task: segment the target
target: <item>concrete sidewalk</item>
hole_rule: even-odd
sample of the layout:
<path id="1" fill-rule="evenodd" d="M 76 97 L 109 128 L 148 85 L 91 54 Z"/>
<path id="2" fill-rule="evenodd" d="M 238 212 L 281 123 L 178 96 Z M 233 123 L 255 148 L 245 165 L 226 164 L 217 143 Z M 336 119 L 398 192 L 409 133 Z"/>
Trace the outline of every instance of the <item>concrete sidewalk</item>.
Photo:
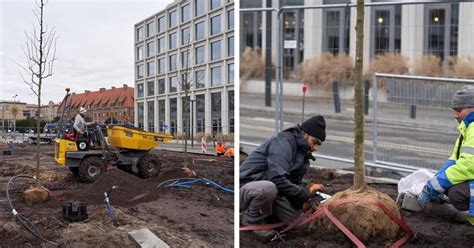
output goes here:
<path id="1" fill-rule="evenodd" d="M 165 150 L 179 152 L 184 152 L 184 147 L 185 145 L 183 140 L 172 140 L 157 147 L 154 149 L 161 150 Z M 197 153 L 202 153 L 201 148 L 201 143 L 199 142 L 194 141 L 194 146 L 191 146 L 191 141 L 188 140 L 187 148 L 188 152 Z M 207 145 L 207 153 L 205 154 L 212 155 L 216 155 L 212 142 L 208 142 Z M 234 144 L 230 144 L 226 143 L 224 144 L 229 148 L 234 146 Z"/>

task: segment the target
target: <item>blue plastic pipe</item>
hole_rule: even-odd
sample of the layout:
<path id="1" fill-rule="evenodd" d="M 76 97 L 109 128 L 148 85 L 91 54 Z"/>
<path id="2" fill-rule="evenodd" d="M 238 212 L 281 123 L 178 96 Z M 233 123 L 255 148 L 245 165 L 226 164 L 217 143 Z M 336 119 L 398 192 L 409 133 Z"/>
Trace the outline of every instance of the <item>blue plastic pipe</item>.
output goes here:
<path id="1" fill-rule="evenodd" d="M 203 178 L 201 179 L 219 188 L 228 193 L 234 193 L 234 190 L 226 188 L 213 181 L 210 181 L 212 180 L 205 178 Z"/>
<path id="2" fill-rule="evenodd" d="M 107 207 L 109 215 L 109 216 L 112 220 L 116 218 L 115 217 L 112 210 L 110 203 L 109 198 L 106 191 L 105 193 L 104 191 L 105 199 L 105 200 Z"/>

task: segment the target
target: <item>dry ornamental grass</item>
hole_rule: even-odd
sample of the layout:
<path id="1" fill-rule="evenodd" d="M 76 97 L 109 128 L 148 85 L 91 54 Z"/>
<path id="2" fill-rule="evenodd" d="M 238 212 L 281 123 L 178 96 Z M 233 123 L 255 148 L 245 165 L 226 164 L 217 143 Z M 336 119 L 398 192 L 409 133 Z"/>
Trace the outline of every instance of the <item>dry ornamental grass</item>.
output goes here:
<path id="1" fill-rule="evenodd" d="M 329 87 L 335 79 L 340 83 L 346 83 L 350 82 L 352 75 L 354 67 L 353 60 L 349 55 L 342 54 L 334 55 L 330 53 L 323 53 L 318 55 L 317 55 L 310 59 L 304 61 L 300 66 L 299 80 L 311 84 L 320 84 Z"/>

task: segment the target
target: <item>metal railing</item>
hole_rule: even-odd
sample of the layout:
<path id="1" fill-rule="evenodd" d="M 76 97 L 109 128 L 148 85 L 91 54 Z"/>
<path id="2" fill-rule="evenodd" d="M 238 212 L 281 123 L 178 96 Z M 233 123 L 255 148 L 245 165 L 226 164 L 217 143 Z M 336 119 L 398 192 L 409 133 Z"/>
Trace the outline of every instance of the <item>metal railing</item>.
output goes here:
<path id="1" fill-rule="evenodd" d="M 408 165 L 420 168 L 437 169 L 450 157 L 455 142 L 458 136 L 457 123 L 453 117 L 453 112 L 449 107 L 453 95 L 457 89 L 466 84 L 474 84 L 474 80 L 434 77 L 413 76 L 390 74 L 374 73 L 372 86 L 373 110 L 373 163 L 395 166 Z M 383 125 L 389 123 L 390 127 Z"/>

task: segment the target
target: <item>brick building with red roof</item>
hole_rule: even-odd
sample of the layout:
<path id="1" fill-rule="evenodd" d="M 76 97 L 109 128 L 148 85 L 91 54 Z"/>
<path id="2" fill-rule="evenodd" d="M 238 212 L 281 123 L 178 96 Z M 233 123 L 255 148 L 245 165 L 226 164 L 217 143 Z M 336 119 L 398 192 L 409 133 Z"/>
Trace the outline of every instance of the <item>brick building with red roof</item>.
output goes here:
<path id="1" fill-rule="evenodd" d="M 122 88 L 111 87 L 111 89 L 100 88 L 99 91 L 91 91 L 87 90 L 83 93 L 72 93 L 72 102 L 68 118 L 74 118 L 81 106 L 87 109 L 86 117 L 87 116 L 91 117 L 92 121 L 103 123 L 108 119 L 112 117 L 119 123 L 133 122 L 134 118 L 134 88 L 124 84 Z M 62 104 L 59 111 L 62 112 Z"/>

